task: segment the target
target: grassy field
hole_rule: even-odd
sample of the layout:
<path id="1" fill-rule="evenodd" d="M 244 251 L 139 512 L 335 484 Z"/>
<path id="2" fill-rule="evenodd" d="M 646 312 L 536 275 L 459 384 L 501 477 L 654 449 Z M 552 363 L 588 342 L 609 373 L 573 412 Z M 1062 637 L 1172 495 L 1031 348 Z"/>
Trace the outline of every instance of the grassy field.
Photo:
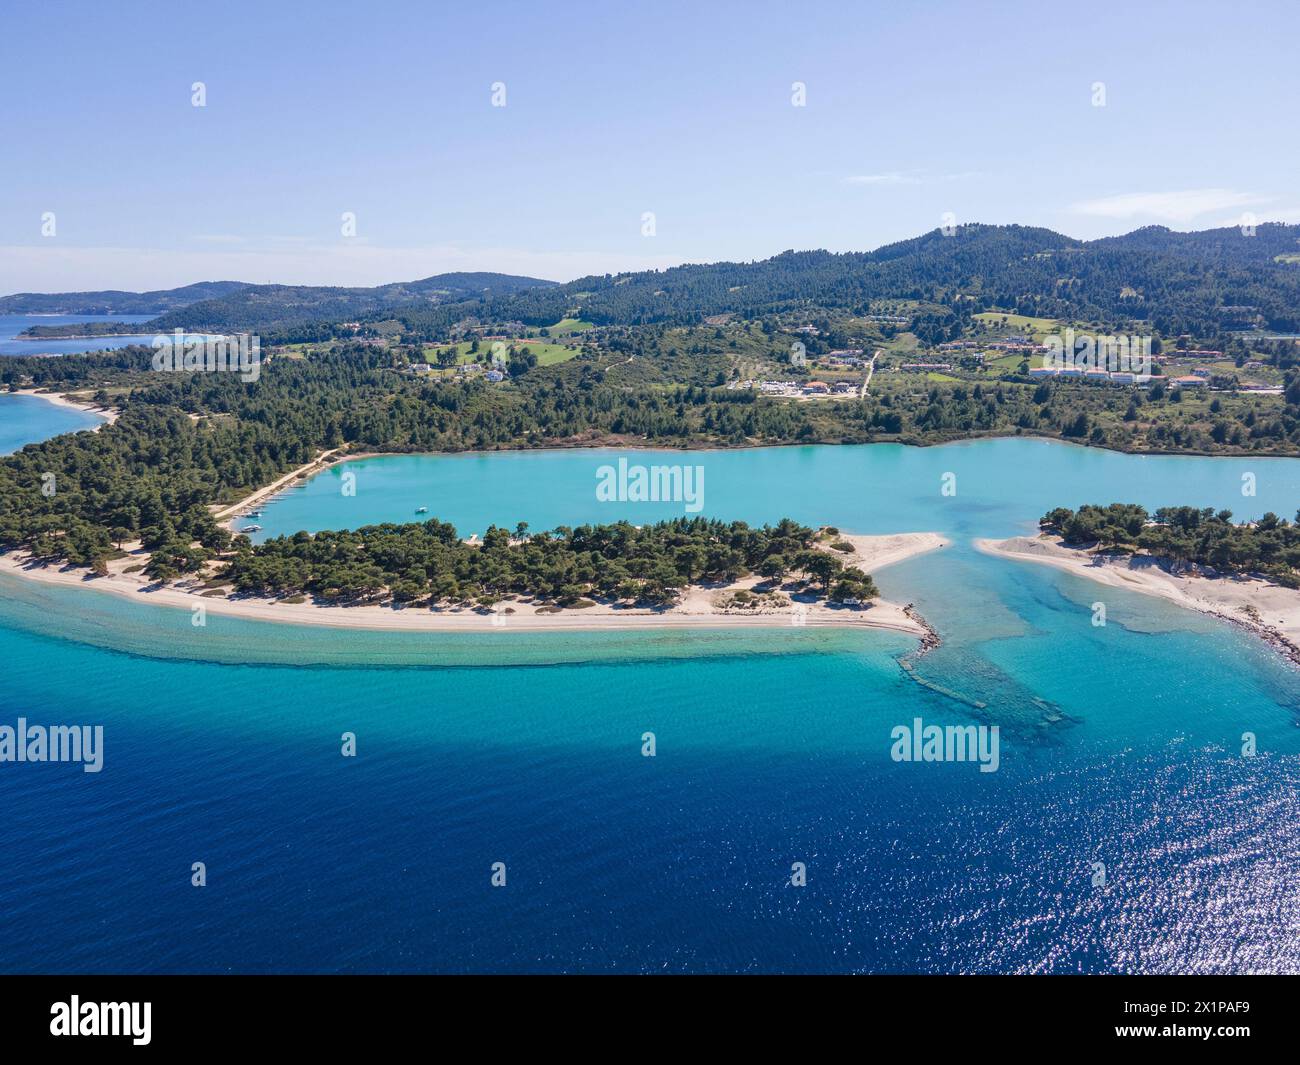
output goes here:
<path id="1" fill-rule="evenodd" d="M 520 350 L 526 347 L 537 356 L 539 366 L 549 366 L 564 362 L 575 357 L 579 353 L 576 348 L 541 340 L 528 338 L 517 341 L 514 346 Z M 466 341 L 455 345 L 428 345 L 423 349 L 426 362 L 437 365 L 438 353 L 448 347 L 455 347 L 457 354 L 456 363 L 461 364 L 481 360 L 486 353 L 491 354 L 491 344 L 481 343 L 479 352 L 470 354 L 471 342 Z"/>
<path id="2" fill-rule="evenodd" d="M 565 318 L 547 328 L 552 336 L 556 336 L 584 332 L 594 328 L 594 324 L 585 320 L 573 318 Z"/>
<path id="3" fill-rule="evenodd" d="M 1061 324 L 1058 320 L 1039 317 L 1034 317 L 1005 312 L 981 312 L 972 317 L 994 328 L 1005 328 L 1021 332 L 1038 334 L 1054 332 L 1058 330 Z"/>
<path id="4" fill-rule="evenodd" d="M 892 340 L 884 342 L 879 346 L 884 347 L 887 353 L 903 355 L 913 355 L 920 346 L 917 336 L 910 332 L 904 332 L 896 335 Z"/>
<path id="5" fill-rule="evenodd" d="M 1026 359 L 1022 353 L 1008 353 L 995 358 L 987 358 L 984 365 L 987 372 L 999 375 L 1016 372 L 1021 364 Z M 1042 355 L 1033 355 L 1030 361 L 1031 367 L 1042 365 Z"/>

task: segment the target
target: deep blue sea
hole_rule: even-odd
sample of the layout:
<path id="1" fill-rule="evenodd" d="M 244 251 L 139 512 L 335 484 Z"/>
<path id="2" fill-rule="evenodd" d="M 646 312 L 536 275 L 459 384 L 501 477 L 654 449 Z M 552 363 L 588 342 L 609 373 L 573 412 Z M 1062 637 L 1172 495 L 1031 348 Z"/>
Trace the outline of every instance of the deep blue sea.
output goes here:
<path id="1" fill-rule="evenodd" d="M 671 455 L 706 467 L 706 514 L 763 521 L 785 515 L 859 532 L 940 530 L 954 545 L 878 573 L 884 596 L 914 603 L 944 636 L 943 646 L 916 662 L 918 676 L 988 706 L 982 711 L 913 682 L 897 660 L 915 646 L 903 634 L 806 629 L 719 632 L 431 634 L 324 630 L 218 617 L 195 629 L 189 613 L 0 577 L 0 719 L 104 725 L 104 771 L 89 775 L 70 765 L 0 765 L 0 971 L 1139 972 L 1300 971 L 1300 674 L 1259 641 L 1221 622 L 1052 570 L 975 553 L 972 538 L 1023 533 L 1048 506 L 1117 500 L 1227 506 L 1243 518 L 1300 506 L 1300 461 L 1133 457 L 1037 441 L 1003 440 L 932 449 L 818 447 Z M 468 532 L 498 524 L 658 519 L 673 508 L 594 502 L 594 470 L 608 455 L 554 453 L 374 459 L 332 470 L 264 509 L 266 532 L 413 519 L 419 505 Z M 998 723 L 1003 738 L 999 771 L 981 774 L 972 763 L 894 763 L 889 731 L 920 717 L 927 723 Z M 341 733 L 356 733 L 357 758 L 340 756 Z M 193 862 L 206 862 L 207 887 L 190 886 Z M 1108 625 L 1093 627 L 1091 603 L 1106 601 Z M 806 863 L 807 887 L 790 885 L 793 862 Z M 1255 473 L 1258 495 L 1241 496 L 1242 472 Z M 506 863 L 506 886 L 490 885 L 494 862 Z M 644 732 L 656 734 L 657 756 L 641 756 Z M 956 473 L 956 495 L 941 495 L 942 474 Z M 1245 732 L 1255 734 L 1258 754 L 1241 755 Z M 355 473 L 356 496 L 341 494 L 345 473 Z"/>

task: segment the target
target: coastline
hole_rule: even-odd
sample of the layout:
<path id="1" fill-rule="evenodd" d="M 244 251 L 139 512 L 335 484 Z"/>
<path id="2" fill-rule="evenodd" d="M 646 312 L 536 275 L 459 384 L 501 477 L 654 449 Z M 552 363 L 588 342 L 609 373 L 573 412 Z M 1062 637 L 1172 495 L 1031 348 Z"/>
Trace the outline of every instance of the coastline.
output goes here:
<path id="1" fill-rule="evenodd" d="M 97 431 L 107 425 L 113 424 L 120 415 L 116 410 L 102 408 L 86 400 L 73 400 L 68 397 L 77 393 L 42 392 L 34 388 L 28 388 L 5 393 L 11 395 L 21 395 L 34 397 L 62 407 L 96 415 L 103 420 L 99 425 L 92 427 L 90 431 Z"/>
<path id="2" fill-rule="evenodd" d="M 150 339 L 154 334 L 134 332 L 114 333 L 80 334 L 75 335 L 67 334 L 61 334 L 57 336 L 28 336 L 19 334 L 11 338 L 16 341 L 32 343 L 45 341 L 80 340 L 90 340 L 114 338 L 137 337 L 144 339 Z M 50 317 L 57 317 L 60 315 L 50 315 Z"/>
<path id="3" fill-rule="evenodd" d="M 139 550 L 109 563 L 109 575 L 96 578 L 84 569 L 36 564 L 13 553 L 0 555 L 0 570 L 21 578 L 115 595 L 137 602 L 189 610 L 200 605 L 213 615 L 300 625 L 321 625 L 339 628 L 441 632 L 596 631 L 650 629 L 795 627 L 794 608 L 751 610 L 720 607 L 716 600 L 738 590 L 751 588 L 761 580 L 753 576 L 726 586 L 691 586 L 676 605 L 662 610 L 622 608 L 606 604 L 551 613 L 541 611 L 536 603 L 520 600 L 505 601 L 501 613 L 472 609 L 397 608 L 379 605 L 345 606 L 291 603 L 267 599 L 204 594 L 201 578 L 160 587 L 138 572 L 125 572 L 130 567 L 141 566 L 148 555 Z M 832 607 L 818 602 L 804 605 L 804 627 L 851 627 L 899 631 L 926 641 L 933 638 L 933 631 L 909 605 L 878 599 L 866 608 Z M 872 572 L 949 544 L 945 538 L 934 533 L 903 533 L 880 536 L 843 536 L 856 547 L 854 554 L 843 558 Z"/>
<path id="4" fill-rule="evenodd" d="M 214 507 L 213 516 L 234 533 L 233 522 L 242 518 L 240 513 L 265 501 L 287 487 L 293 482 L 322 472 L 342 462 L 368 457 L 378 457 L 377 454 L 347 454 L 344 448 L 336 448 L 322 453 L 315 458 L 233 504 Z"/>
<path id="5" fill-rule="evenodd" d="M 1104 585 L 1155 596 L 1175 604 L 1223 620 L 1255 634 L 1294 663 L 1300 666 L 1300 590 L 1289 589 L 1259 578 L 1239 576 L 1187 576 L 1171 572 L 1167 561 L 1145 555 L 1095 554 L 1085 549 L 1065 547 L 1058 538 L 1041 534 L 1037 537 L 1019 536 L 1003 540 L 975 539 L 974 546 L 983 553 L 1051 566 Z"/>

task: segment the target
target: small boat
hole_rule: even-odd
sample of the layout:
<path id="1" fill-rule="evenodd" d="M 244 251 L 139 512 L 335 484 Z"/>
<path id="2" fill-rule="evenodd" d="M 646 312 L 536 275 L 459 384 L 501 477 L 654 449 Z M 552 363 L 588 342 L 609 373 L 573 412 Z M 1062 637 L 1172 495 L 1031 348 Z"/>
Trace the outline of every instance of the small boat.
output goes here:
<path id="1" fill-rule="evenodd" d="M 259 518 L 262 516 L 260 510 L 256 510 L 248 513 L 245 517 L 250 519 L 255 518 Z"/>
<path id="2" fill-rule="evenodd" d="M 428 512 L 428 508 L 424 506 L 418 508 L 414 513 L 420 514 L 424 514 Z"/>
<path id="3" fill-rule="evenodd" d="M 252 533 L 261 531 L 262 526 L 254 524 L 245 527 L 239 530 L 240 533 Z"/>

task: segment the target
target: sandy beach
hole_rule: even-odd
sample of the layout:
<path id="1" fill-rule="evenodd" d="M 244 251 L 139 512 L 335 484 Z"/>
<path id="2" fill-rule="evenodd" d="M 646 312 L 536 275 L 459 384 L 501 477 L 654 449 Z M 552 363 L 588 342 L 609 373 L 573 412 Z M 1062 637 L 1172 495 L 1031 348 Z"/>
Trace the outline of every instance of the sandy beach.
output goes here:
<path id="1" fill-rule="evenodd" d="M 117 420 L 119 414 L 116 410 L 100 408 L 87 398 L 74 398 L 78 396 L 90 396 L 91 392 L 60 394 L 62 393 L 40 391 L 33 388 L 18 390 L 7 394 L 31 396 L 65 408 L 91 413 L 103 419 L 100 425 L 93 427 L 91 431 L 97 431 L 105 425 L 111 424 Z"/>
<path id="2" fill-rule="evenodd" d="M 1101 555 L 1082 549 L 1064 547 L 1058 538 L 1042 535 L 1035 537 L 1015 537 L 1004 540 L 975 540 L 975 545 L 980 551 L 1056 567 L 1105 585 L 1157 596 L 1183 607 L 1218 617 L 1253 631 L 1296 662 L 1300 664 L 1300 592 L 1258 578 L 1195 576 L 1172 573 L 1166 561 L 1143 555 Z"/>
<path id="3" fill-rule="evenodd" d="M 677 605 L 663 610 L 640 609 L 599 604 L 583 609 L 556 610 L 527 601 L 511 600 L 499 604 L 496 612 L 462 609 L 395 608 L 381 605 L 334 606 L 215 595 L 196 579 L 158 587 L 136 569 L 147 561 L 147 553 L 136 551 L 110 562 L 107 576 L 94 577 L 87 570 L 35 564 L 15 553 L 0 556 L 0 570 L 23 578 L 117 595 L 138 602 L 190 610 L 201 604 L 212 615 L 295 624 L 385 630 L 452 631 L 562 631 L 679 628 L 791 627 L 801 623 L 805 626 L 855 627 L 901 631 L 924 639 L 933 635 L 929 627 L 905 606 L 878 598 L 867 608 L 835 607 L 814 603 L 742 609 L 725 606 L 722 601 L 738 590 L 752 588 L 762 580 L 753 576 L 724 587 L 695 586 L 686 591 Z M 856 550 L 836 556 L 873 574 L 890 565 L 945 546 L 949 542 L 935 533 L 909 533 L 878 536 L 843 536 Z"/>

